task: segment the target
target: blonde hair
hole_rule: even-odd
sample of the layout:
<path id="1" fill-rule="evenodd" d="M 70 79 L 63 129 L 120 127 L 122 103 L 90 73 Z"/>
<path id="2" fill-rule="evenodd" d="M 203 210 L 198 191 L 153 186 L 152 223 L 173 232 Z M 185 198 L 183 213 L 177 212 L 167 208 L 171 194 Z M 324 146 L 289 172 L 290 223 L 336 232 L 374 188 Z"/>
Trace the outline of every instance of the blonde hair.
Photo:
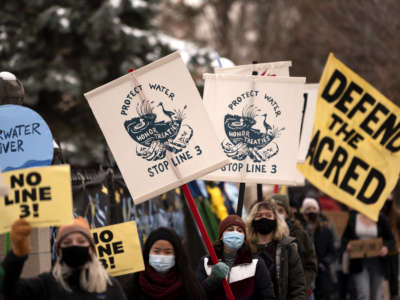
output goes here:
<path id="1" fill-rule="evenodd" d="M 279 241 L 288 236 L 289 236 L 289 229 L 284 219 L 277 213 L 276 204 L 272 199 L 265 199 L 261 202 L 255 203 L 251 209 L 246 221 L 247 235 L 247 239 L 249 243 L 252 250 L 256 251 L 258 242 L 257 235 L 252 225 L 252 223 L 255 218 L 256 213 L 262 208 L 272 211 L 275 218 L 277 222 L 277 226 L 275 230 L 272 235 L 272 240 Z"/>
<path id="2" fill-rule="evenodd" d="M 83 290 L 90 293 L 102 293 L 106 292 L 107 288 L 107 284 L 112 285 L 111 279 L 104 268 L 102 264 L 98 259 L 96 255 L 92 253 L 91 256 L 91 261 L 85 264 L 81 272 L 80 277 L 80 285 Z M 68 292 L 72 292 L 71 288 L 65 280 L 64 277 L 72 272 L 72 268 L 69 267 L 61 262 L 61 257 L 58 258 L 52 271 L 52 274 L 58 283 Z"/>

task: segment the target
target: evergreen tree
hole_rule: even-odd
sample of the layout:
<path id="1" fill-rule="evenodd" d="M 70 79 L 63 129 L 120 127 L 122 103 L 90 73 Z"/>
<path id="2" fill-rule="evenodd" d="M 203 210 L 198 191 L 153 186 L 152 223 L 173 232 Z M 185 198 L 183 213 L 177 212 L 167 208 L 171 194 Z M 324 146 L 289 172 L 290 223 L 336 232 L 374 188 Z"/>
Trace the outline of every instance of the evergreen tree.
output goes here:
<path id="1" fill-rule="evenodd" d="M 23 84 L 25 89 L 24 103 L 39 112 L 48 123 L 56 139 L 72 144 L 79 148 L 79 158 L 72 161 L 86 163 L 98 146 L 104 143 L 103 137 L 83 95 L 86 92 L 127 73 L 130 68 L 138 68 L 172 51 L 159 41 L 151 22 L 157 13 L 156 6 L 159 0 L 93 0 L 87 1 L 65 0 L 3 0 L 0 12 L 0 71 L 8 71 L 14 73 Z M 97 152 L 101 158 L 102 147 Z"/>

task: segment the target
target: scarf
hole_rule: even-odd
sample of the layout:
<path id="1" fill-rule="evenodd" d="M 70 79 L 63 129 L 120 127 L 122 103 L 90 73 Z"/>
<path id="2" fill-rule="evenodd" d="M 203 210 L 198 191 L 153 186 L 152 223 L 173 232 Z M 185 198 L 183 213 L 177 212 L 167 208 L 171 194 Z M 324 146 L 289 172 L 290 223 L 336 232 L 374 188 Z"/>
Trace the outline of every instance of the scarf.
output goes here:
<path id="1" fill-rule="evenodd" d="M 175 267 L 173 267 L 167 274 L 162 274 L 156 271 L 150 266 L 146 266 L 145 271 L 139 274 L 139 283 L 144 293 L 149 296 L 156 299 L 173 300 L 181 296 L 182 292 L 182 280 L 179 275 Z"/>

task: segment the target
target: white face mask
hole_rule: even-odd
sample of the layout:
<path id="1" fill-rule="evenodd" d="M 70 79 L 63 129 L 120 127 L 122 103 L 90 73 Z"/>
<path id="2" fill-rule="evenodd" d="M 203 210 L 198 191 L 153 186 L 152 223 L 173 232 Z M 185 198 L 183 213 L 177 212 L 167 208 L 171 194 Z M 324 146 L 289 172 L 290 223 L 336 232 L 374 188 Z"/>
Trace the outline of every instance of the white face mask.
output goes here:
<path id="1" fill-rule="evenodd" d="M 167 273 L 171 268 L 175 266 L 175 256 L 173 255 L 154 255 L 150 254 L 149 257 L 149 263 L 157 272 L 162 273 Z"/>

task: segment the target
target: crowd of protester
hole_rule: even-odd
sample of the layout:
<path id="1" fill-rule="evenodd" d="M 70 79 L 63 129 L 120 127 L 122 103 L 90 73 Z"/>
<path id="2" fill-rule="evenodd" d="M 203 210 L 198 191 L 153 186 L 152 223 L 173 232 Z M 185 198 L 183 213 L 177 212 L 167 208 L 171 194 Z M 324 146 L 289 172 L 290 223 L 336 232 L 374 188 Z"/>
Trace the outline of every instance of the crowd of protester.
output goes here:
<path id="1" fill-rule="evenodd" d="M 319 197 L 307 196 L 298 203 L 285 195 L 277 194 L 253 205 L 245 220 L 237 215 L 228 215 L 218 226 L 218 237 L 213 246 L 220 262 L 213 264 L 209 256 L 201 257 L 196 270 L 192 270 L 189 263 L 190 249 L 173 230 L 163 227 L 154 230 L 147 238 L 143 247 L 145 270 L 118 280 L 107 274 L 96 256 L 94 244 L 87 222 L 82 218 L 75 219 L 73 223 L 60 228 L 56 243 L 58 259 L 50 271 L 33 278 L 19 278 L 30 250 L 29 237 L 31 230 L 30 224 L 22 219 L 15 221 L 10 234 L 12 249 L 6 256 L 0 269 L 0 292 L 8 299 L 137 299 L 141 300 L 158 299 L 170 300 L 177 299 L 227 299 L 222 282 L 226 278 L 236 299 L 301 300 L 332 300 L 341 299 L 374 300 L 383 299 L 383 280 L 388 280 L 390 300 L 398 299 L 398 257 L 399 253 L 398 214 L 393 201 L 387 201 L 376 222 L 356 211 L 349 211 L 325 195 Z M 381 238 L 383 243 L 376 256 L 371 257 L 351 258 L 353 247 L 351 241 Z M 337 223 L 324 214 L 324 207 L 336 211 L 347 211 L 348 217 L 343 232 L 338 232 Z"/>

